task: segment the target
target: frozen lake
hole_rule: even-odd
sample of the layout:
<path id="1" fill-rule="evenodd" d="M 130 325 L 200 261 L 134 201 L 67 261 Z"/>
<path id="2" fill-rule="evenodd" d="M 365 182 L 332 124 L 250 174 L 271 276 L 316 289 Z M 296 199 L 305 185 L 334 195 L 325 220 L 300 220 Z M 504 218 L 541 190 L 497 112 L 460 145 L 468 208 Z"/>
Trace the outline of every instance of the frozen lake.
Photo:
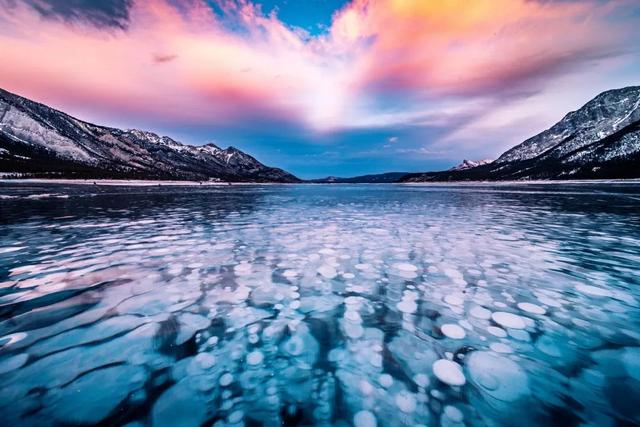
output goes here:
<path id="1" fill-rule="evenodd" d="M 374 426 L 620 425 L 640 423 L 640 184 L 534 184 L 410 186 L 396 185 L 287 185 L 215 187 L 134 187 L 0 182 L 0 418 L 6 426 L 90 425 L 169 426 L 337 425 Z"/>

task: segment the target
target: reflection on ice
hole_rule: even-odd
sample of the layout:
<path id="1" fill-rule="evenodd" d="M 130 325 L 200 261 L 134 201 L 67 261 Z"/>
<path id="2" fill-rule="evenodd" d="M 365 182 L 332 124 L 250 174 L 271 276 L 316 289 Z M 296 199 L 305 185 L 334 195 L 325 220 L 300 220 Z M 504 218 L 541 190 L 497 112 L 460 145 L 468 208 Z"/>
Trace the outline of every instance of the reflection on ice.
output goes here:
<path id="1" fill-rule="evenodd" d="M 0 205 L 0 412 L 6 425 L 51 425 L 122 424 L 156 426 L 329 425 L 380 426 L 437 426 L 539 424 L 551 423 L 607 425 L 640 423 L 640 293 L 639 289 L 640 205 L 610 190 L 606 205 L 595 204 L 589 192 L 573 194 L 570 204 L 562 191 L 506 191 L 487 188 L 372 186 L 276 186 L 223 189 L 146 189 L 140 194 L 123 190 L 107 199 L 74 188 L 55 190 L 69 195 L 66 199 L 13 199 Z"/>

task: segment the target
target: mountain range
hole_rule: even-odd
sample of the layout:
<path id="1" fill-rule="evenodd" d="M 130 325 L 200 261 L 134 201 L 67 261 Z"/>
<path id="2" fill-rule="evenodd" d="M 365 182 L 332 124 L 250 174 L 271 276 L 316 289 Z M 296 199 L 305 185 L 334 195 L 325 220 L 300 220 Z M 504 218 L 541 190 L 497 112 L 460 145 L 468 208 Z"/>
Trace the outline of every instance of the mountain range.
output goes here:
<path id="1" fill-rule="evenodd" d="M 33 177 L 166 179 L 185 180 L 207 180 L 237 182 L 302 182 L 297 177 L 281 169 L 265 166 L 253 157 L 233 147 L 223 149 L 213 144 L 198 146 L 184 144 L 168 137 L 141 130 L 124 130 L 91 124 L 44 105 L 0 89 L 0 172 Z M 468 181 L 640 178 L 640 85 L 603 92 L 579 109 L 569 113 L 553 126 L 505 152 L 495 160 L 465 161 L 446 171 L 416 173 L 394 172 L 346 178 L 330 177 L 308 181 L 315 183 L 370 183 Z"/>
<path id="2" fill-rule="evenodd" d="M 124 130 L 91 124 L 44 105 L 0 89 L 0 171 L 4 173 L 15 173 L 23 176 L 53 178 L 117 178 L 140 179 L 205 180 L 237 182 L 300 182 L 298 178 L 283 170 L 266 166 L 251 156 L 233 147 L 223 149 L 213 144 L 198 146 L 183 144 L 168 137 L 141 130 Z"/>
<path id="3" fill-rule="evenodd" d="M 452 169 L 447 171 L 409 174 L 401 178 L 401 182 L 486 180 L 535 180 L 640 178 L 640 85 L 603 92 L 576 111 L 571 112 L 553 126 L 505 152 L 494 161 L 470 167 Z"/>

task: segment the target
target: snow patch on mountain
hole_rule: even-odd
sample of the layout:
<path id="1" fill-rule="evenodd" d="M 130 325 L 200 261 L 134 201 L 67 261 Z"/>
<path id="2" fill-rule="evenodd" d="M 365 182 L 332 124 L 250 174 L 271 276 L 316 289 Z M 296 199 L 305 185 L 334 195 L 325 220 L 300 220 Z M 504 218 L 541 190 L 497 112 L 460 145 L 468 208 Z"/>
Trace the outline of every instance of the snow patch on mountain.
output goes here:
<path id="1" fill-rule="evenodd" d="M 462 163 L 449 169 L 450 171 L 463 170 L 473 168 L 491 163 L 494 160 L 490 159 L 478 160 L 476 161 L 464 159 Z"/>

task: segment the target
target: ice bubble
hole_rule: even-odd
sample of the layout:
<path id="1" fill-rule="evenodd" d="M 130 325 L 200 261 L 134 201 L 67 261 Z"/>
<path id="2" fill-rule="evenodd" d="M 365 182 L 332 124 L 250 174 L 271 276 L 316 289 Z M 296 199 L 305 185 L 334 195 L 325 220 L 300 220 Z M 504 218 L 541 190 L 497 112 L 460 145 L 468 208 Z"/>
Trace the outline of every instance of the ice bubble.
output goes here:
<path id="1" fill-rule="evenodd" d="M 491 311 L 482 307 L 478 306 L 474 306 L 469 312 L 470 315 L 476 318 L 480 319 L 487 320 L 491 318 Z"/>
<path id="2" fill-rule="evenodd" d="M 430 382 L 428 376 L 424 374 L 420 373 L 414 376 L 414 381 L 419 387 L 424 388 L 428 387 Z"/>
<path id="3" fill-rule="evenodd" d="M 415 272 L 419 269 L 418 268 L 412 264 L 408 263 L 396 263 L 392 265 L 392 268 L 402 271 L 409 272 Z"/>
<path id="4" fill-rule="evenodd" d="M 235 266 L 234 267 L 234 272 L 239 275 L 245 275 L 251 272 L 252 267 L 251 264 L 247 263 L 242 263 Z"/>
<path id="5" fill-rule="evenodd" d="M 297 276 L 298 276 L 298 272 L 294 270 L 285 270 L 282 275 L 287 278 L 293 278 Z"/>
<path id="6" fill-rule="evenodd" d="M 504 312 L 494 312 L 492 316 L 493 321 L 504 327 L 508 328 L 517 329 L 524 329 L 526 326 L 525 320 L 520 316 L 516 315 L 512 313 Z"/>
<path id="7" fill-rule="evenodd" d="M 503 329 L 499 327 L 493 326 L 489 326 L 487 329 L 488 332 L 493 335 L 500 338 L 503 338 L 507 336 L 507 332 Z"/>
<path id="8" fill-rule="evenodd" d="M 345 273 L 341 276 L 343 276 L 343 278 L 347 279 L 351 279 L 355 278 L 355 275 L 352 273 Z"/>
<path id="9" fill-rule="evenodd" d="M 557 336 L 545 334 L 538 338 L 535 344 L 536 348 L 545 354 L 554 358 L 567 357 L 570 353 L 569 345 L 566 340 L 562 340 Z"/>
<path id="10" fill-rule="evenodd" d="M 464 300 L 460 295 L 456 294 L 449 294 L 444 297 L 444 300 L 447 304 L 455 306 L 460 306 L 464 304 Z"/>
<path id="11" fill-rule="evenodd" d="M 244 412 L 241 410 L 236 410 L 231 413 L 228 418 L 229 423 L 234 424 L 236 424 L 240 422 L 244 417 Z"/>
<path id="12" fill-rule="evenodd" d="M 373 386 L 367 381 L 365 380 L 361 380 L 359 386 L 360 384 L 360 389 L 363 394 L 366 395 L 370 395 L 374 390 Z"/>
<path id="13" fill-rule="evenodd" d="M 415 411 L 416 407 L 416 401 L 415 396 L 411 393 L 407 391 L 400 391 L 395 397 L 395 402 L 397 407 L 403 412 L 407 413 L 411 413 Z"/>
<path id="14" fill-rule="evenodd" d="M 369 356 L 369 362 L 372 366 L 377 367 L 382 367 L 383 361 L 383 359 L 381 355 L 377 353 L 371 353 Z"/>
<path id="15" fill-rule="evenodd" d="M 373 413 L 369 411 L 364 410 L 356 413 L 353 419 L 353 423 L 355 427 L 377 427 L 377 422 L 376 418 Z"/>
<path id="16" fill-rule="evenodd" d="M 345 333 L 349 338 L 355 339 L 359 338 L 363 335 L 364 331 L 364 328 L 358 323 L 348 322 L 344 325 Z"/>
<path id="17" fill-rule="evenodd" d="M 361 302 L 361 298 L 353 296 L 349 296 L 344 299 L 344 303 L 347 305 L 359 305 Z"/>
<path id="18" fill-rule="evenodd" d="M 215 365 L 216 361 L 216 359 L 214 355 L 210 353 L 199 353 L 194 359 L 202 369 L 209 369 Z"/>
<path id="19" fill-rule="evenodd" d="M 379 376 L 378 381 L 381 386 L 385 388 L 388 388 L 392 386 L 393 382 L 393 378 L 391 375 L 387 374 L 383 374 Z"/>
<path id="20" fill-rule="evenodd" d="M 503 343 L 494 343 L 490 344 L 490 349 L 493 351 L 497 353 L 511 353 L 513 352 L 512 348 L 508 345 Z"/>
<path id="21" fill-rule="evenodd" d="M 321 275 L 326 278 L 331 279 L 335 278 L 337 276 L 337 272 L 335 268 L 329 265 L 325 264 L 318 268 L 317 272 Z"/>
<path id="22" fill-rule="evenodd" d="M 417 310 L 417 306 L 416 302 L 412 299 L 406 299 L 406 298 L 402 300 L 395 306 L 399 309 L 398 310 L 404 313 L 409 314 L 415 313 Z"/>
<path id="23" fill-rule="evenodd" d="M 445 398 L 445 394 L 440 391 L 436 389 L 432 389 L 430 392 L 430 395 L 434 398 L 440 400 L 444 400 Z"/>
<path id="24" fill-rule="evenodd" d="M 336 253 L 336 251 L 335 250 L 331 248 L 326 247 L 318 251 L 319 254 L 328 255 L 332 255 Z"/>
<path id="25" fill-rule="evenodd" d="M 614 294 L 609 290 L 594 286 L 590 285 L 583 284 L 579 284 L 575 286 L 577 290 L 586 294 L 594 296 L 605 297 L 610 297 Z"/>
<path id="26" fill-rule="evenodd" d="M 440 327 L 442 333 L 447 337 L 453 339 L 463 339 L 466 335 L 464 329 L 460 326 L 456 324 L 445 324 Z"/>
<path id="27" fill-rule="evenodd" d="M 347 310 L 345 313 L 345 319 L 346 319 L 352 322 L 359 323 L 362 321 L 360 314 L 357 311 L 353 310 Z"/>
<path id="28" fill-rule="evenodd" d="M 543 295 L 538 295 L 537 298 L 539 302 L 546 305 L 551 307 L 560 308 L 562 307 L 562 303 L 556 299 Z"/>
<path id="29" fill-rule="evenodd" d="M 452 421 L 456 423 L 460 423 L 463 421 L 464 417 L 463 413 L 457 407 L 450 405 L 446 405 L 444 408 L 443 412 L 446 417 Z"/>
<path id="30" fill-rule="evenodd" d="M 178 321 L 180 328 L 176 340 L 176 344 L 179 345 L 183 344 L 187 341 L 199 330 L 206 329 L 211 324 L 211 320 L 208 317 L 187 312 L 183 312 L 178 317 Z"/>
<path id="31" fill-rule="evenodd" d="M 506 402 L 513 402 L 529 394 L 529 383 L 527 375 L 521 367 L 509 358 L 485 351 L 478 351 L 471 353 L 467 359 L 466 365 L 469 375 L 470 381 L 480 390 L 495 399 Z"/>
<path id="32" fill-rule="evenodd" d="M 518 308 L 529 313 L 541 315 L 545 315 L 546 311 L 543 307 L 538 306 L 538 305 L 526 302 L 522 302 L 517 304 Z"/>
<path id="33" fill-rule="evenodd" d="M 452 386 L 461 386 L 465 384 L 466 380 L 461 366 L 458 364 L 449 360 L 444 359 L 440 359 L 435 361 L 432 367 L 434 375 L 442 382 Z"/>
<path id="34" fill-rule="evenodd" d="M 264 357 L 261 351 L 253 351 L 247 355 L 247 359 L 246 359 L 248 364 L 253 366 L 258 365 L 263 361 Z"/>
<path id="35" fill-rule="evenodd" d="M 222 375 L 219 380 L 219 384 L 223 387 L 229 386 L 233 381 L 233 375 L 229 373 L 226 373 Z"/>
<path id="36" fill-rule="evenodd" d="M 311 333 L 309 329 L 305 324 L 301 324 L 297 329 L 295 334 L 293 335 L 281 345 L 283 352 L 295 359 L 295 363 L 302 366 L 313 366 L 318 355 L 319 345 L 318 343 Z"/>

